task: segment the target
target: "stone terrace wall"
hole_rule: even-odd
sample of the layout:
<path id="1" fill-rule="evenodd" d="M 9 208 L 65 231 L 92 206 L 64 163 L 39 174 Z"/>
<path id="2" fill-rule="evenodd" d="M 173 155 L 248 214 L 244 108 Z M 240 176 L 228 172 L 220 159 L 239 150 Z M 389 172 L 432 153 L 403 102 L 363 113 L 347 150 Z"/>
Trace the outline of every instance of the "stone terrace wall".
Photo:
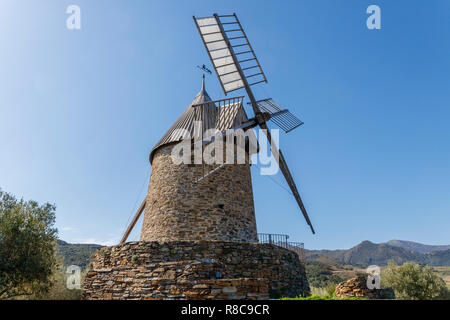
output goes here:
<path id="1" fill-rule="evenodd" d="M 393 290 L 390 287 L 381 289 L 369 289 L 367 286 L 367 275 L 352 278 L 348 280 L 338 284 L 335 289 L 335 294 L 339 297 L 343 298 L 354 297 L 358 297 L 370 299 L 394 299 L 395 297 Z"/>
<path id="2" fill-rule="evenodd" d="M 201 241 L 183 242 L 133 242 L 101 249 L 95 254 L 91 270 L 87 273 L 84 283 L 83 298 L 88 299 L 266 299 L 270 297 L 293 296 L 309 293 L 304 267 L 300 262 L 296 253 L 270 244 L 212 241 Z"/>

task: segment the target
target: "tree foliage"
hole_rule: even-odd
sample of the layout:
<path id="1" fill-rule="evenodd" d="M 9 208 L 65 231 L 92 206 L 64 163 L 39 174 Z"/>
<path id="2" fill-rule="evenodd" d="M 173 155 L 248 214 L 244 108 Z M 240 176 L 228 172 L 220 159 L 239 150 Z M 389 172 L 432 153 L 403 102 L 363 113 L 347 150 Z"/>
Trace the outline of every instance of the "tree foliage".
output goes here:
<path id="1" fill-rule="evenodd" d="M 434 273 L 432 268 L 420 265 L 414 262 L 407 262 L 400 266 L 395 265 L 393 262 L 389 262 L 388 267 L 383 272 L 381 278 L 383 287 L 388 286 L 392 287 L 395 293 L 396 299 L 423 300 L 448 299 L 448 290 L 444 281 L 444 280 Z"/>
<path id="2" fill-rule="evenodd" d="M 345 280 L 337 275 L 333 274 L 331 267 L 320 263 L 309 262 L 306 266 L 306 273 L 309 283 L 312 287 L 327 288 L 341 282 Z"/>
<path id="3" fill-rule="evenodd" d="M 84 269 L 89 265 L 91 257 L 97 250 L 104 246 L 93 244 L 71 244 L 61 240 L 57 240 L 57 256 L 62 260 L 62 264 L 66 266 L 76 265 Z"/>
<path id="4" fill-rule="evenodd" d="M 34 201 L 18 200 L 13 196 L 0 190 L 0 299 L 8 299 L 26 296 L 37 296 L 47 293 L 52 284 L 51 277 L 57 265 L 55 250 L 57 231 L 54 227 L 55 219 L 55 206 L 48 203 L 41 205 Z"/>
<path id="5" fill-rule="evenodd" d="M 35 295 L 29 296 L 29 299 L 32 300 L 38 299 L 39 300 L 81 300 L 82 293 L 82 289 L 68 289 L 67 284 L 68 275 L 66 272 L 66 266 L 61 266 L 53 272 L 51 279 L 52 285 L 47 292 L 41 292 Z M 85 272 L 81 274 L 81 282 L 82 284 L 85 276 Z"/>

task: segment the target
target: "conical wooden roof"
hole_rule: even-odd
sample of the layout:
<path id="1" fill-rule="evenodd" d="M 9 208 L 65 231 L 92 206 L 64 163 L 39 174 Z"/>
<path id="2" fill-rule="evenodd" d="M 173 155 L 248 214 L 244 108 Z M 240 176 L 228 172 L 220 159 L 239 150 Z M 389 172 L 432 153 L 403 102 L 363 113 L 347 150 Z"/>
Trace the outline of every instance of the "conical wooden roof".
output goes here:
<path id="1" fill-rule="evenodd" d="M 184 139 L 183 133 L 189 132 L 191 138 L 198 138 L 200 133 L 204 133 L 210 129 L 216 129 L 222 131 L 233 128 L 248 120 L 248 118 L 243 107 L 242 102 L 236 103 L 231 103 L 219 109 L 207 93 L 205 89 L 203 80 L 201 90 L 187 108 L 166 133 L 153 148 L 150 154 L 150 162 L 152 162 L 154 153 L 161 147 L 173 143 L 178 142 Z M 202 128 L 195 128 L 196 123 L 201 124 Z"/>

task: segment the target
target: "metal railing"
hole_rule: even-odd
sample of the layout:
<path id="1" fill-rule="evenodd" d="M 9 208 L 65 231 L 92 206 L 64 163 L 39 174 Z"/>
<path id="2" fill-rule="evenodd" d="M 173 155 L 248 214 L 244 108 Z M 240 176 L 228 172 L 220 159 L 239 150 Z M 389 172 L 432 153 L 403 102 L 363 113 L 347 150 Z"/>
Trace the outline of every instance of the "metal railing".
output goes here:
<path id="1" fill-rule="evenodd" d="M 291 250 L 297 253 L 301 262 L 304 264 L 306 263 L 306 258 L 304 248 L 304 243 L 296 242 L 288 242 L 288 246 L 287 249 Z"/>
<path id="2" fill-rule="evenodd" d="M 279 245 L 284 247 L 287 246 L 287 241 L 289 237 L 288 235 L 280 234 L 274 234 L 258 233 L 258 241 L 261 243 L 266 243 Z"/>
<path id="3" fill-rule="evenodd" d="M 293 251 L 297 253 L 301 262 L 305 265 L 306 261 L 304 247 L 304 243 L 298 242 L 288 242 L 289 237 L 288 235 L 280 234 L 276 234 L 258 233 L 258 239 L 259 243 L 264 243 L 273 244 L 287 249 Z"/>

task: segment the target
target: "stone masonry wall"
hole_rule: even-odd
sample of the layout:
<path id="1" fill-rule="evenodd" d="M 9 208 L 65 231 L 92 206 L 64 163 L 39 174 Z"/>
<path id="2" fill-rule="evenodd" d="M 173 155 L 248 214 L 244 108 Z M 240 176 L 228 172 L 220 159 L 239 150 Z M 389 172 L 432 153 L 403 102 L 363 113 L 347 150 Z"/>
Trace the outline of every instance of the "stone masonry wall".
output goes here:
<path id="1" fill-rule="evenodd" d="M 241 242 L 205 241 L 178 242 L 132 242 L 116 246 L 103 248 L 95 254 L 91 268 L 85 277 L 83 295 L 84 299 L 264 299 L 285 296 L 291 297 L 309 293 L 304 267 L 300 262 L 296 253 L 274 245 Z"/>
<path id="2" fill-rule="evenodd" d="M 357 297 L 371 299 L 394 299 L 395 297 L 393 290 L 390 287 L 381 289 L 369 289 L 367 286 L 367 275 L 363 275 L 361 276 L 355 277 L 348 280 L 340 283 L 336 286 L 335 290 L 335 294 L 339 297 L 344 298 L 353 297 Z"/>
<path id="3" fill-rule="evenodd" d="M 172 163 L 171 152 L 173 145 L 169 145 L 161 148 L 155 153 L 152 164 L 152 169 L 140 241 L 218 240 L 229 241 L 257 241 L 257 235 L 250 168 L 250 164 L 229 164 L 221 168 L 200 182 L 194 181 L 218 166 L 206 165 L 176 165 Z"/>

